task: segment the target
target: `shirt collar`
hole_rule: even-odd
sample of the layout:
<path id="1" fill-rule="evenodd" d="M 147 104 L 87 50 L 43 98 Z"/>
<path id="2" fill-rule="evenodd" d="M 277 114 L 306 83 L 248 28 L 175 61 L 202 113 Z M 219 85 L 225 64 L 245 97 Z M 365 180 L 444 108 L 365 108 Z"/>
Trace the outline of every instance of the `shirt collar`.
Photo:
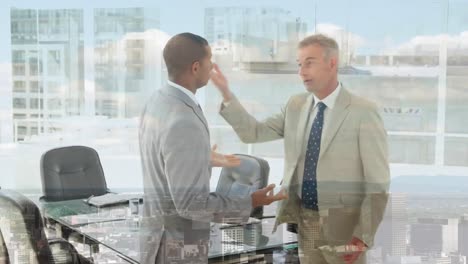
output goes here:
<path id="1" fill-rule="evenodd" d="M 336 100 L 341 89 L 341 83 L 339 82 L 335 90 L 329 95 L 322 100 L 321 100 L 317 97 L 314 95 L 313 94 L 314 100 L 314 105 L 313 107 L 315 108 L 319 102 L 323 102 L 327 107 L 328 108 L 333 109 L 336 102 Z"/>
<path id="2" fill-rule="evenodd" d="M 192 99 L 196 105 L 199 105 L 198 101 L 195 95 L 191 91 L 184 87 L 169 80 L 166 82 L 171 86 L 177 89 L 178 89 L 184 93 Z"/>

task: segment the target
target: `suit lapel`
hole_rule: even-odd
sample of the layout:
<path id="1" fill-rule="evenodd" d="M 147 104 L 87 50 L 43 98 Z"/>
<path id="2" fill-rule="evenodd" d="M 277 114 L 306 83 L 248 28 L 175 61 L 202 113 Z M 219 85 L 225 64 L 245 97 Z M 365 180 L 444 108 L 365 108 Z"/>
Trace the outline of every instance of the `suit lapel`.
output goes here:
<path id="1" fill-rule="evenodd" d="M 200 120 L 204 125 L 209 135 L 209 129 L 208 124 L 200 107 L 188 96 L 176 88 L 175 88 L 168 85 L 164 88 L 167 95 L 175 97 L 191 108 L 195 114 Z"/>
<path id="2" fill-rule="evenodd" d="M 305 136 L 306 131 L 305 131 L 308 119 L 313 101 L 313 95 L 311 94 L 306 97 L 307 98 L 302 106 L 300 111 L 300 115 L 298 121 L 298 125 L 296 133 L 296 150 L 297 158 L 299 158 L 303 149 L 303 147 Z"/>
<path id="3" fill-rule="evenodd" d="M 343 88 L 342 88 L 336 102 L 335 106 L 330 113 L 330 117 L 328 120 L 329 124 L 326 131 L 321 145 L 319 159 L 321 158 L 329 146 L 332 140 L 338 131 L 347 115 L 348 115 L 349 111 L 348 107 L 350 103 L 350 99 L 351 95 Z"/>
<path id="4" fill-rule="evenodd" d="M 209 133 L 209 129 L 207 121 L 200 107 L 198 105 L 196 106 L 192 106 L 192 109 L 199 119 L 201 120 L 205 127 L 208 133 Z"/>

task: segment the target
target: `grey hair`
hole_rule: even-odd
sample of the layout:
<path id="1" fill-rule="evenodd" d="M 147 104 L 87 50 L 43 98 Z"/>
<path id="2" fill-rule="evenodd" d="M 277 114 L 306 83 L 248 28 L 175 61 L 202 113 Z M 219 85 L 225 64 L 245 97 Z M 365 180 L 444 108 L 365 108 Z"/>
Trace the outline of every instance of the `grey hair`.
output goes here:
<path id="1" fill-rule="evenodd" d="M 324 49 L 325 53 L 325 58 L 327 59 L 331 57 L 332 56 L 339 56 L 339 48 L 337 43 L 334 39 L 322 34 L 315 34 L 305 38 L 301 41 L 299 42 L 298 47 L 299 48 L 303 48 L 312 45 L 318 45 Z"/>

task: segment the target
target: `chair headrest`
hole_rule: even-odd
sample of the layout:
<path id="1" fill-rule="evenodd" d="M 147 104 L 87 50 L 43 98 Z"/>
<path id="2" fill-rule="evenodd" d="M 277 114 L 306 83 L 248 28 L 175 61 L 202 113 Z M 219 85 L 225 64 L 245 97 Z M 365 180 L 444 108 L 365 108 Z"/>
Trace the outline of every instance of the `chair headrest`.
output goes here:
<path id="1" fill-rule="evenodd" d="M 248 155 L 236 154 L 236 156 L 240 158 L 241 162 L 239 166 L 232 168 L 222 168 L 216 190 L 216 192 L 221 193 L 229 197 L 242 196 L 248 195 L 259 189 L 266 187 L 268 183 L 269 171 L 269 165 L 267 161 L 261 158 Z M 252 209 L 251 216 L 259 218 L 263 216 L 263 207 Z"/>

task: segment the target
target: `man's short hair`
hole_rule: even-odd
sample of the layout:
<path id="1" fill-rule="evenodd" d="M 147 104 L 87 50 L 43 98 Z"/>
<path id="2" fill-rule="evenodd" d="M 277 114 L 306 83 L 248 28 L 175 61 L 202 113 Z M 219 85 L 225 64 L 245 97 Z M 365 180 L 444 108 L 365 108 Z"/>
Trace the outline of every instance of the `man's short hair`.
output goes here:
<path id="1" fill-rule="evenodd" d="M 200 36 L 190 33 L 182 33 L 172 37 L 167 43 L 163 51 L 163 55 L 168 71 L 169 76 L 175 78 L 189 69 L 194 62 L 199 61 L 207 55 L 206 46 L 210 45 L 208 44 L 207 40 Z"/>
<path id="2" fill-rule="evenodd" d="M 329 59 L 331 55 L 334 55 L 338 57 L 339 48 L 337 43 L 334 39 L 322 34 L 316 34 L 307 37 L 300 41 L 298 45 L 298 48 L 303 48 L 312 45 L 318 45 L 322 47 L 324 49 L 325 53 L 325 58 Z"/>

